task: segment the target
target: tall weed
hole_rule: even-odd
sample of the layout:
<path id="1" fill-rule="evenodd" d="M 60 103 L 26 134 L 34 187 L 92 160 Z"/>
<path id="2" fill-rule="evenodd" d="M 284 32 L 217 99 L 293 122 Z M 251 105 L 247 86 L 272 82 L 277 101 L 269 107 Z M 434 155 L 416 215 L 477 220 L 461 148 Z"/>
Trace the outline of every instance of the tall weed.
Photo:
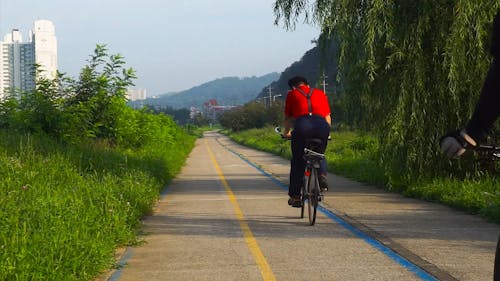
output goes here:
<path id="1" fill-rule="evenodd" d="M 138 150 L 124 149 L 101 143 L 91 143 L 76 146 L 59 142 L 42 135 L 20 135 L 10 132 L 0 132 L 0 226 L 0 280 L 89 280 L 113 264 L 113 251 L 118 246 L 133 243 L 140 218 L 149 212 L 164 185 L 176 174 L 193 145 L 194 139 L 178 129 L 172 128 L 176 133 L 176 139 L 168 143 L 164 141 Z"/>

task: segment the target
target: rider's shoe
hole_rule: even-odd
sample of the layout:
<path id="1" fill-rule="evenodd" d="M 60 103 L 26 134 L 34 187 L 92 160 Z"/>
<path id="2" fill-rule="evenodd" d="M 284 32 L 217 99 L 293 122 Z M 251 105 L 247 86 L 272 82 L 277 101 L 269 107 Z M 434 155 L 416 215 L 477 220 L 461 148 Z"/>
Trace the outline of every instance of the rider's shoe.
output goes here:
<path id="1" fill-rule="evenodd" d="M 318 181 L 319 179 L 319 184 L 321 192 L 329 191 L 328 190 L 328 188 L 327 175 L 320 175 Z"/>
<path id="2" fill-rule="evenodd" d="M 289 200 L 288 201 L 288 205 L 292 206 L 293 207 L 299 208 L 302 207 L 302 202 L 299 196 L 290 196 Z"/>
<path id="3" fill-rule="evenodd" d="M 318 197 L 318 202 L 319 202 L 323 201 L 324 197 L 323 193 L 322 195 L 321 193 Z"/>

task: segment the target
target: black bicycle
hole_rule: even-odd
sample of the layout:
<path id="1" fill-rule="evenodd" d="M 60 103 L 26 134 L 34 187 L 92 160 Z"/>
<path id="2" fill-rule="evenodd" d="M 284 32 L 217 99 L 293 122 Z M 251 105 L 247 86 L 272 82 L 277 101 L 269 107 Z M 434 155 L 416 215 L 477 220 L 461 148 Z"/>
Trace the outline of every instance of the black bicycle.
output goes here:
<path id="1" fill-rule="evenodd" d="M 322 145 L 322 139 L 307 139 L 305 148 L 304 149 L 304 159 L 306 163 L 304 174 L 304 179 L 301 190 L 301 200 L 302 204 L 301 211 L 301 218 L 304 218 L 304 211 L 306 203 L 307 203 L 309 222 L 310 225 L 314 225 L 316 220 L 317 209 L 319 202 L 323 200 L 323 195 L 321 194 L 318 176 L 318 172 L 320 167 L 320 162 L 325 158 L 324 154 L 318 152 Z"/>
<path id="2" fill-rule="evenodd" d="M 487 170 L 491 172 L 496 172 L 496 165 L 495 161 L 498 161 L 500 158 L 500 146 L 490 145 L 479 145 L 473 149 L 479 156 L 479 161 L 482 168 Z M 500 234 L 499 236 L 496 249 L 494 265 L 494 281 L 500 281 Z"/>
<path id="3" fill-rule="evenodd" d="M 323 196 L 320 188 L 318 175 L 319 175 L 320 162 L 326 158 L 324 154 L 320 153 L 323 141 L 320 139 L 312 138 L 307 140 L 306 138 L 303 158 L 306 162 L 300 196 L 301 206 L 301 218 L 304 218 L 305 205 L 307 205 L 309 224 L 314 226 L 316 219 L 317 209 L 319 202 L 323 200 Z M 279 134 L 284 139 L 290 140 L 281 134 L 281 127 L 275 127 L 275 132 Z"/>

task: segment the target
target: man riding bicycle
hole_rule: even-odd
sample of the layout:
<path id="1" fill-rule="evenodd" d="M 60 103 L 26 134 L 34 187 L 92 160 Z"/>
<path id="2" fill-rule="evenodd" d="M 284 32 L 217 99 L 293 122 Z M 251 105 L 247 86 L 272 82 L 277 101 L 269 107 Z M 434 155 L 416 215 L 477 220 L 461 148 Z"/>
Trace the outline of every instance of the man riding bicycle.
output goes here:
<path id="1" fill-rule="evenodd" d="M 464 129 L 453 132 L 446 135 L 441 139 L 441 149 L 449 157 L 457 157 L 463 154 L 467 148 L 475 147 L 481 139 L 483 139 L 493 124 L 500 114 L 500 37 L 500 10 L 494 18 L 491 47 L 490 52 L 493 58 L 493 60 L 483 85 L 480 97 L 473 114 L 470 120 Z"/>
<path id="2" fill-rule="evenodd" d="M 289 182 L 289 197 L 288 204 L 294 207 L 301 207 L 300 191 L 303 180 L 305 165 L 305 160 L 303 159 L 305 143 L 306 139 L 311 138 L 322 139 L 322 144 L 320 154 L 325 152 L 331 124 L 330 108 L 326 94 L 321 90 L 309 86 L 305 77 L 297 76 L 290 79 L 288 83 L 290 90 L 287 95 L 285 104 L 284 137 L 291 138 L 291 144 L 292 156 Z M 328 188 L 327 181 L 327 171 L 326 160 L 322 160 L 320 169 L 319 182 L 321 190 L 325 192 Z M 293 131 L 290 130 L 293 126 Z"/>
<path id="3" fill-rule="evenodd" d="M 465 128 L 448 134 L 442 137 L 440 143 L 442 151 L 449 157 L 459 157 L 468 149 L 477 146 L 479 141 L 484 138 L 487 133 L 491 128 L 496 120 L 500 115 L 500 46 L 500 11 L 498 11 L 493 22 L 493 29 L 491 47 L 490 52 L 493 58 L 493 60 L 483 85 L 479 100 L 472 116 Z M 500 281 L 500 237 L 498 238 L 494 269 L 494 281 Z"/>

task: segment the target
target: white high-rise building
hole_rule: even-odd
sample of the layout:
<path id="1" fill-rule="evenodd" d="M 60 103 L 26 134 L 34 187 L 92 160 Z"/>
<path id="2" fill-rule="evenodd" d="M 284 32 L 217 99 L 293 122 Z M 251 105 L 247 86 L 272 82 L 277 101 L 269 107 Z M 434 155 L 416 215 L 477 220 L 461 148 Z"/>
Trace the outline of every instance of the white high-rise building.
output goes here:
<path id="1" fill-rule="evenodd" d="M 57 61 L 57 40 L 55 34 L 55 28 L 52 22 L 47 20 L 37 20 L 34 25 L 34 29 L 31 32 L 31 40 L 34 45 L 35 53 L 35 59 L 36 63 L 40 65 L 43 75 L 47 78 L 51 79 L 55 78 L 58 66 Z"/>
<path id="2" fill-rule="evenodd" d="M 49 20 L 37 20 L 34 25 L 34 29 L 30 31 L 30 36 L 28 42 L 23 42 L 21 32 L 16 29 L 4 36 L 3 41 L 0 41 L 0 98 L 4 96 L 7 90 L 32 90 L 35 86 L 34 67 L 35 63 L 40 65 L 41 75 L 47 78 L 51 79 L 55 77 L 57 69 L 57 43 L 54 25 Z"/>
<path id="3" fill-rule="evenodd" d="M 128 99 L 128 100 L 133 101 L 140 100 L 144 100 L 147 98 L 145 89 L 128 89 L 126 94 Z"/>

